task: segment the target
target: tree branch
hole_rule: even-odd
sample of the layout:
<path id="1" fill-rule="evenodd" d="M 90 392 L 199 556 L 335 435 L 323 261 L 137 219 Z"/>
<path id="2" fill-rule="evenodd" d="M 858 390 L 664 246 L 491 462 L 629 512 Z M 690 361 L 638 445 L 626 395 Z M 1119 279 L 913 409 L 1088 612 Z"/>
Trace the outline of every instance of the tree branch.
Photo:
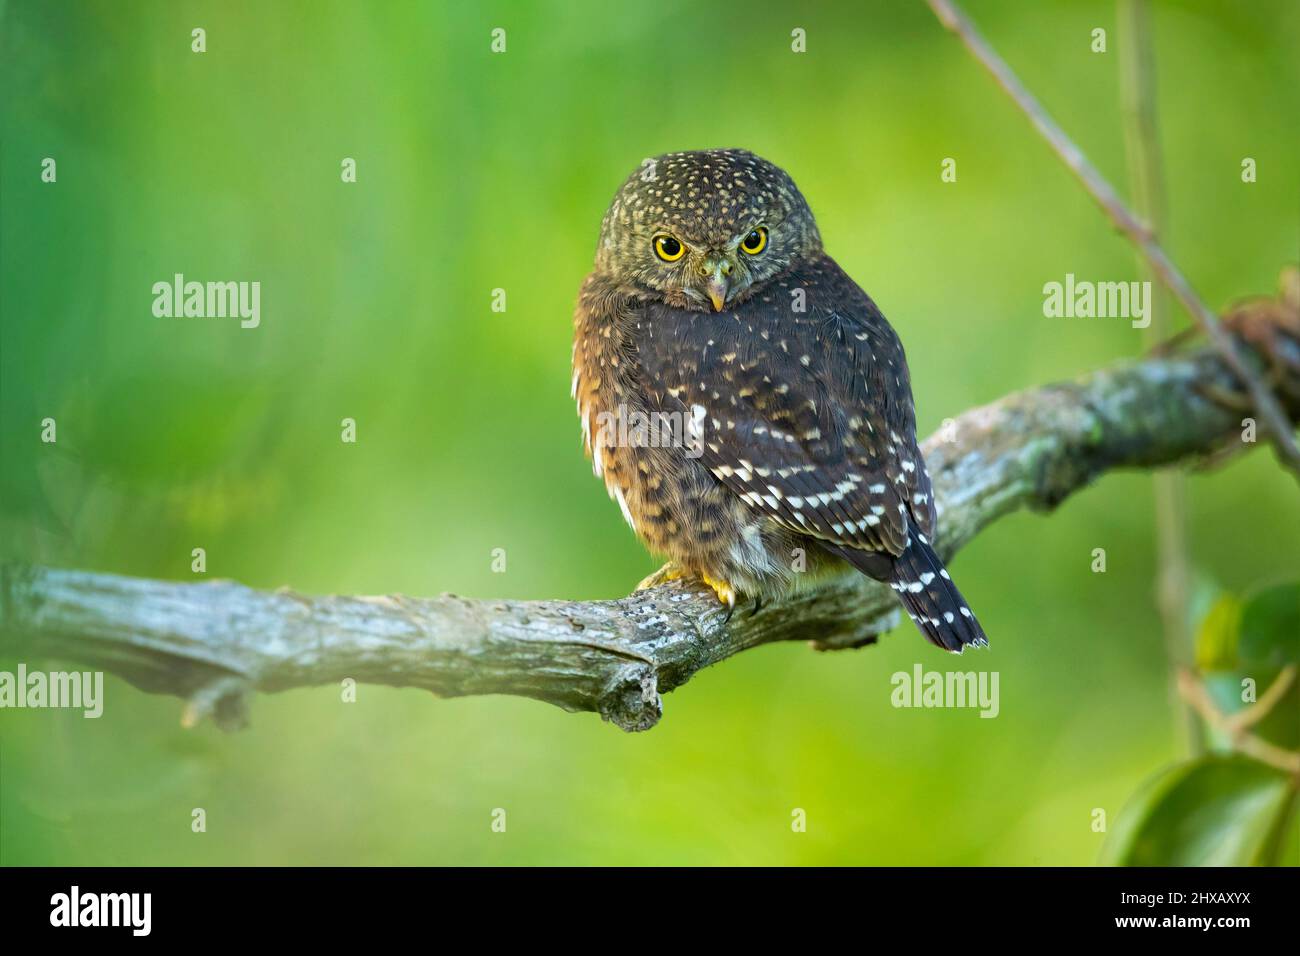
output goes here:
<path id="1" fill-rule="evenodd" d="M 1215 313 L 1202 300 L 1156 240 L 1152 230 L 1127 207 L 1110 184 L 1049 114 L 952 0 L 926 0 L 944 27 L 956 34 L 1030 120 L 1033 125 L 1101 207 L 1107 216 L 1135 245 L 1152 270 L 1177 297 L 1249 393 L 1283 464 L 1300 480 L 1300 451 L 1282 405 L 1260 376 L 1251 373 L 1235 343 Z"/>
<path id="2" fill-rule="evenodd" d="M 446 696 L 501 693 L 533 697 L 573 711 L 595 711 L 628 731 L 650 728 L 662 714 L 661 694 L 678 687 L 700 669 L 749 648 L 778 641 L 808 640 L 821 649 L 861 646 L 897 622 L 895 597 L 887 587 L 851 573 L 814 591 L 774 602 L 755 613 L 740 607 L 729 623 L 712 593 L 691 582 L 657 583 L 622 599 L 590 602 L 474 600 L 447 594 L 438 598 L 303 596 L 288 591 L 262 592 L 232 582 L 174 583 L 47 567 L 8 566 L 0 579 L 0 653 L 64 658 L 119 674 L 143 690 L 187 697 L 186 723 L 211 715 L 225 727 L 242 723 L 247 693 L 355 681 L 424 688 Z M 1120 365 L 1073 381 L 1029 390 L 967 412 L 924 445 L 939 508 L 939 550 L 948 557 L 996 519 L 1019 508 L 1048 511 L 1099 475 L 1117 468 L 1148 468 L 1221 454 L 1225 447 L 1242 447 L 1240 413 L 1221 397 L 1236 395 L 1236 376 L 1216 349 Z M 1300 417 L 1300 334 L 1265 335 L 1268 354 L 1254 358 L 1287 376 L 1279 382 L 1293 416 Z"/>

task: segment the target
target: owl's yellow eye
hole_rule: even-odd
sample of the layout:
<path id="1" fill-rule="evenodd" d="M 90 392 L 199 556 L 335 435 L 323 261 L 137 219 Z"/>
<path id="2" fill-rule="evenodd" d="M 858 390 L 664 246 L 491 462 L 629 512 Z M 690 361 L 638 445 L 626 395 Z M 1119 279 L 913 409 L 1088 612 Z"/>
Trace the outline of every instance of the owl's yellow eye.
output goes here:
<path id="1" fill-rule="evenodd" d="M 657 255 L 662 261 L 673 262 L 678 260 L 684 255 L 685 247 L 681 242 L 671 235 L 659 235 L 654 240 L 654 248 Z"/>
<path id="2" fill-rule="evenodd" d="M 767 243 L 767 231 L 764 227 L 760 226 L 750 232 L 741 242 L 740 247 L 743 251 L 750 255 L 756 255 L 764 250 Z"/>

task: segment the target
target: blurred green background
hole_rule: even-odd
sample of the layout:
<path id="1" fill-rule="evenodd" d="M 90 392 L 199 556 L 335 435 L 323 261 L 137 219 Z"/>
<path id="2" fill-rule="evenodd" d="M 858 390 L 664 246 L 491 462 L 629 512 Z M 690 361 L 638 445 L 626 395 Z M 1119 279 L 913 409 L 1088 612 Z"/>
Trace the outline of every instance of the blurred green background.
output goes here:
<path id="1" fill-rule="evenodd" d="M 922 432 L 974 404 L 1139 353 L 1142 335 L 1124 320 L 1043 318 L 1042 285 L 1052 280 L 1138 278 L 1133 253 L 999 90 L 919 1 L 791 6 L 784 3 L 7 3 L 0 4 L 0 306 L 3 312 L 0 558 L 189 581 L 191 548 L 207 548 L 209 576 L 301 591 L 594 598 L 622 595 L 654 567 L 583 460 L 568 384 L 572 309 L 606 203 L 641 158 L 674 149 L 743 145 L 787 168 L 810 200 L 830 252 L 874 296 L 907 344 Z M 862 652 L 818 654 L 801 645 L 762 647 L 705 672 L 667 698 L 663 723 L 642 736 L 522 698 L 446 699 L 364 685 L 351 705 L 331 686 L 255 698 L 247 731 L 180 730 L 178 700 L 146 695 L 110 677 L 102 719 L 55 711 L 0 712 L 0 862 L 7 864 L 669 864 L 1088 864 L 1098 857 L 1093 808 L 1114 814 L 1145 778 L 1183 754 L 1169 708 L 1155 582 L 1150 475 L 1108 476 L 1048 518 L 1019 514 L 994 526 L 958 556 L 953 569 L 994 641 L 990 650 L 952 662 L 905 627 Z M 1280 266 L 1299 257 L 1300 6 L 1222 1 L 1154 5 L 1170 251 L 1212 306 L 1273 289 Z M 1109 2 L 970 2 L 970 16 L 1107 176 L 1126 183 L 1114 8 Z M 1300 573 L 1300 495 L 1265 450 L 1190 483 L 1193 557 L 1204 585 L 1239 589 Z M 915 664 L 999 671 L 1002 714 L 891 708 L 890 675 Z M 154 318 L 151 285 L 178 272 L 196 280 L 260 280 L 262 326 L 242 331 L 235 320 Z M 58 445 L 39 443 L 43 417 L 58 419 Z M 1257 159 L 1259 182 L 1240 183 L 1241 157 Z M 1092 28 L 1109 30 L 1109 53 L 1090 52 Z M 941 158 L 957 159 L 958 182 L 940 183 Z M 489 52 L 492 28 L 507 29 L 507 53 Z M 358 183 L 340 182 L 342 158 L 357 159 Z M 343 417 L 357 420 L 357 444 L 338 440 Z M 191 808 L 206 808 L 208 832 L 190 832 Z M 57 185 L 39 181 L 45 156 L 57 159 Z M 207 29 L 207 53 L 190 52 L 192 28 Z M 792 28 L 807 30 L 807 53 L 790 52 Z M 1108 551 L 1108 573 L 1090 573 L 1096 547 Z M 507 549 L 508 572 L 492 573 L 492 549 Z M 506 834 L 489 829 L 495 807 L 509 812 Z M 793 807 L 807 811 L 807 833 L 790 831 Z M 507 289 L 507 312 L 489 309 L 495 287 Z"/>

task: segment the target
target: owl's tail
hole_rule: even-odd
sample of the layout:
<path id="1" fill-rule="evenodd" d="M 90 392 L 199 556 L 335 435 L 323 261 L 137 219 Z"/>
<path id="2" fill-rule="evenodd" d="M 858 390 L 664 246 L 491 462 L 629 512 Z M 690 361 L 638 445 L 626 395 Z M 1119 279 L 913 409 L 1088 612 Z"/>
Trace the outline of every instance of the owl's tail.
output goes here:
<path id="1" fill-rule="evenodd" d="M 888 583 L 896 592 L 905 609 L 927 640 L 946 650 L 960 652 L 968 645 L 987 646 L 988 640 L 981 626 L 950 577 L 942 561 L 930 545 L 913 534 L 907 547 L 896 559 L 886 553 L 825 545 L 832 552 L 842 557 L 870 577 Z"/>
<path id="2" fill-rule="evenodd" d="M 986 646 L 989 640 L 964 598 L 951 579 L 942 561 L 929 544 L 913 535 L 910 544 L 894 562 L 889 584 L 897 593 L 908 614 L 929 641 L 947 650 L 960 653 L 967 645 Z"/>

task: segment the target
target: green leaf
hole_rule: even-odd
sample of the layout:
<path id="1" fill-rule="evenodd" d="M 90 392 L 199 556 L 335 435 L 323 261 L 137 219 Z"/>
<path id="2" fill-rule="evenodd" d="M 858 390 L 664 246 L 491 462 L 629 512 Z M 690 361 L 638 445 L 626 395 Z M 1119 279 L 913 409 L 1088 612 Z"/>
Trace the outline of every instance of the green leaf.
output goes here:
<path id="1" fill-rule="evenodd" d="M 1285 815 L 1295 795 L 1286 774 L 1244 756 L 1209 756 L 1170 768 L 1148 781 L 1120 812 L 1103 847 L 1100 862 L 1105 865 L 1138 866 L 1213 866 L 1252 865 L 1275 858 L 1278 843 L 1286 839 L 1292 827 L 1285 825 Z"/>
<path id="2" fill-rule="evenodd" d="M 1291 582 L 1265 589 L 1251 596 L 1246 602 L 1241 614 L 1237 653 L 1243 664 L 1250 666 L 1282 667 L 1291 664 L 1300 664 L 1300 582 Z"/>
<path id="3" fill-rule="evenodd" d="M 1242 607 L 1241 602 L 1232 594 L 1224 594 L 1210 607 L 1198 630 L 1195 655 L 1197 667 L 1203 672 L 1234 670 L 1238 661 L 1238 645 Z"/>

